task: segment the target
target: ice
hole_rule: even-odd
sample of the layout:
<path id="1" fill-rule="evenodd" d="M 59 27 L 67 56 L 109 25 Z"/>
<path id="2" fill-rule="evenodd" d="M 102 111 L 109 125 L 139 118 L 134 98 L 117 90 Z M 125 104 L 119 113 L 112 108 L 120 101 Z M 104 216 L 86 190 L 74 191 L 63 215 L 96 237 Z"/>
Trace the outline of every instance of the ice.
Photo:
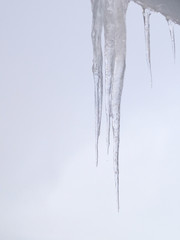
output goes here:
<path id="1" fill-rule="evenodd" d="M 98 144 L 100 133 L 102 110 L 103 88 L 103 65 L 102 42 L 102 33 L 104 29 L 104 50 L 105 82 L 105 104 L 107 128 L 107 149 L 109 152 L 110 138 L 110 131 L 112 127 L 113 143 L 113 156 L 114 168 L 115 182 L 117 194 L 117 199 L 118 211 L 120 206 L 119 196 L 120 176 L 119 157 L 120 135 L 120 108 L 126 64 L 126 12 L 130 0 L 91 0 L 93 17 L 92 28 L 93 58 L 94 93 L 95 97 L 95 125 L 96 159 L 98 165 Z M 146 50 L 146 57 L 148 68 L 150 73 L 151 85 L 152 86 L 151 56 L 150 45 L 150 22 L 151 10 L 146 5 L 143 0 L 133 0 L 140 4 L 143 8 L 144 29 Z M 175 59 L 175 47 L 174 24 L 168 17 L 168 22 L 172 43 L 173 53 Z M 153 10 L 161 11 L 160 6 L 154 3 L 154 7 Z"/>
<path id="2" fill-rule="evenodd" d="M 114 146 L 113 147 L 114 169 L 116 182 L 117 198 L 118 210 L 119 208 L 119 155 L 120 133 L 120 108 L 121 98 L 123 87 L 124 76 L 126 63 L 126 12 L 128 4 L 129 1 L 125 0 L 115 0 L 115 9 L 114 13 L 115 17 L 115 50 L 114 69 L 112 83 L 112 107 L 111 105 L 112 111 L 112 118 L 113 138 L 113 142 Z"/>
<path id="3" fill-rule="evenodd" d="M 113 74 L 114 69 L 115 51 L 115 27 L 114 20 L 115 22 L 114 16 L 115 2 L 113 1 L 105 1 L 104 12 L 104 25 L 105 45 L 105 52 L 104 56 L 105 60 L 105 88 L 106 94 L 105 92 L 106 107 L 106 111 L 107 131 L 107 150 L 109 153 L 110 137 L 110 127 L 111 107 L 111 93 Z"/>
<path id="4" fill-rule="evenodd" d="M 91 0 L 93 17 L 92 28 L 92 32 L 91 37 L 92 35 L 93 51 L 93 65 L 92 69 L 94 77 L 94 85 L 95 105 L 95 132 L 96 152 L 96 163 L 98 166 L 98 144 L 100 132 L 101 123 L 102 109 L 103 88 L 103 81 L 102 64 L 103 60 L 101 43 L 101 39 L 103 23 L 103 0 Z"/>
<path id="5" fill-rule="evenodd" d="M 143 8 L 143 12 L 144 26 L 145 43 L 146 49 L 146 58 L 149 71 L 150 75 L 151 85 L 152 88 L 152 76 L 151 63 L 151 59 L 150 42 L 150 19 L 151 11 L 148 9 Z"/>
<path id="6" fill-rule="evenodd" d="M 174 22 L 172 20 L 168 19 L 167 20 L 169 28 L 170 36 L 171 38 L 172 48 L 174 60 L 175 63 L 176 53 L 175 39 L 174 28 Z"/>
<path id="7" fill-rule="evenodd" d="M 113 150 L 114 168 L 116 187 L 117 194 L 117 198 L 118 210 L 119 208 L 119 155 L 120 133 L 120 107 L 123 85 L 126 62 L 126 11 L 128 6 L 129 0 L 91 0 L 92 6 L 93 17 L 92 32 L 92 38 L 94 54 L 93 61 L 93 71 L 94 79 L 95 93 L 96 131 L 96 149 L 97 163 L 98 161 L 98 142 L 100 131 L 101 120 L 102 110 L 102 92 L 103 88 L 102 65 L 102 58 L 101 39 L 102 29 L 104 26 L 105 44 L 104 54 L 105 64 L 105 96 L 106 108 L 107 130 L 107 147 L 109 150 L 110 138 L 110 123 L 112 123 L 113 137 Z"/>

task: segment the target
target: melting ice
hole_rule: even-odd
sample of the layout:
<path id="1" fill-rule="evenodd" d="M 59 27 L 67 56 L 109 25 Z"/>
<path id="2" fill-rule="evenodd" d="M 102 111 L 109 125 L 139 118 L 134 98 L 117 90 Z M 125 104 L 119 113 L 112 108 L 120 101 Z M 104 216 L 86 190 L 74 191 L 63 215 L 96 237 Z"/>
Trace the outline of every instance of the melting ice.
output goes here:
<path id="1" fill-rule="evenodd" d="M 120 130 L 120 106 L 121 98 L 123 87 L 124 76 L 126 63 L 126 11 L 128 6 L 129 0 L 92 0 L 93 23 L 92 24 L 92 37 L 94 57 L 93 60 L 94 89 L 95 101 L 95 123 L 96 152 L 97 164 L 98 162 L 98 141 L 100 132 L 102 109 L 103 83 L 102 64 L 103 64 L 102 57 L 102 52 L 101 39 L 102 29 L 104 26 L 105 44 L 105 52 L 104 56 L 105 66 L 105 95 L 106 109 L 107 131 L 107 148 L 109 148 L 110 140 L 110 122 L 112 122 L 113 139 L 114 147 L 113 145 L 114 170 L 116 182 L 118 209 L 119 207 L 119 152 Z"/>
<path id="2" fill-rule="evenodd" d="M 167 20 L 169 28 L 170 36 L 171 38 L 172 48 L 174 59 L 175 62 L 175 56 L 176 58 L 175 54 L 176 52 L 175 41 L 174 26 L 174 22 L 172 20 L 168 19 Z"/>
<path id="3" fill-rule="evenodd" d="M 145 40 L 146 50 L 146 56 L 147 64 L 149 69 L 151 81 L 151 88 L 152 86 L 152 76 L 151 63 L 151 59 L 150 42 L 150 19 L 151 11 L 148 9 L 144 9 L 143 7 L 143 11 L 144 27 Z"/>
<path id="4" fill-rule="evenodd" d="M 130 0 L 91 0 L 93 17 L 92 28 L 93 58 L 93 67 L 92 67 L 94 79 L 95 112 L 95 125 L 96 159 L 98 165 L 98 144 L 100 133 L 102 111 L 103 89 L 103 64 L 102 41 L 102 33 L 104 29 L 104 57 L 105 77 L 104 81 L 105 85 L 105 104 L 107 128 L 107 150 L 109 149 L 110 141 L 110 131 L 112 128 L 113 138 L 113 153 L 114 169 L 117 197 L 118 210 L 119 208 L 119 155 L 120 133 L 120 107 L 126 64 L 126 12 Z M 150 48 L 150 18 L 151 12 L 149 9 L 143 8 L 144 27 L 146 51 L 146 57 L 151 79 L 151 85 L 152 83 L 151 63 Z M 175 42 L 173 24 L 172 20 L 168 20 L 169 27 L 173 51 L 175 57 Z"/>

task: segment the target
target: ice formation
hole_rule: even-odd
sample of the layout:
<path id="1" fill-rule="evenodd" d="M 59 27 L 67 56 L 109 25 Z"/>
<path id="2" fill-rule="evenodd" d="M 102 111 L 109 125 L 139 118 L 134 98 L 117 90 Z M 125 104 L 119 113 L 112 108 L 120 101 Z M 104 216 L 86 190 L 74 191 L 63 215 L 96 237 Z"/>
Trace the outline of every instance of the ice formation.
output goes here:
<path id="1" fill-rule="evenodd" d="M 91 0 L 93 17 L 92 28 L 93 58 L 93 68 L 94 84 L 95 106 L 95 131 L 96 153 L 96 159 L 98 165 L 98 143 L 100 132 L 102 111 L 103 89 L 103 64 L 102 41 L 102 33 L 104 29 L 104 46 L 105 88 L 105 104 L 107 128 L 107 150 L 109 150 L 110 140 L 110 130 L 112 127 L 113 139 L 113 155 L 115 179 L 117 195 L 117 200 L 118 208 L 119 210 L 119 155 L 120 133 L 120 107 L 126 63 L 126 12 L 130 0 Z M 146 57 L 151 79 L 151 86 L 152 84 L 151 62 L 150 45 L 150 19 L 151 11 L 146 4 L 151 0 L 133 0 L 142 6 L 143 10 L 144 27 L 146 51 Z M 174 23 L 162 12 L 166 17 L 168 22 L 172 44 L 174 58 L 175 56 L 175 41 L 173 25 Z M 155 0 L 154 9 L 159 11 L 159 7 L 165 3 L 164 0 Z M 168 12 L 166 8 L 162 8 L 164 9 Z M 180 20 L 176 18 L 177 22 Z M 161 5 L 159 3 L 161 1 Z"/>
<path id="2" fill-rule="evenodd" d="M 103 63 L 102 58 L 102 51 L 101 40 L 102 28 L 104 28 L 105 42 L 105 54 L 104 58 L 105 64 L 105 88 L 107 129 L 107 148 L 109 148 L 110 140 L 110 123 L 112 120 L 113 140 L 114 144 L 113 151 L 115 179 L 116 179 L 117 199 L 118 207 L 119 209 L 119 152 L 120 130 L 120 107 L 121 97 L 123 86 L 124 75 L 126 62 L 126 12 L 129 0 L 91 0 L 93 16 L 92 31 L 93 53 L 94 51 L 93 65 L 95 104 L 96 134 L 95 132 L 96 142 L 96 152 L 97 164 L 98 162 L 98 141 L 100 132 L 102 109 L 103 81 L 102 66 Z"/>
<path id="3" fill-rule="evenodd" d="M 169 28 L 170 36 L 171 38 L 172 48 L 174 60 L 175 62 L 175 56 L 176 58 L 175 54 L 176 52 L 175 41 L 174 26 L 174 22 L 172 20 L 168 19 L 167 20 Z"/>
<path id="4" fill-rule="evenodd" d="M 93 15 L 92 32 L 93 52 L 93 67 L 92 67 L 94 78 L 94 82 L 95 110 L 95 117 L 96 115 L 95 122 L 95 132 L 96 140 L 95 138 L 96 144 L 96 159 L 98 165 L 98 141 L 100 133 L 101 120 L 102 112 L 102 107 L 103 87 L 103 81 L 102 64 L 103 60 L 101 42 L 101 38 L 103 23 L 103 1 L 101 0 L 92 0 L 92 9 Z"/>
<path id="5" fill-rule="evenodd" d="M 148 9 L 143 8 L 143 12 L 144 26 L 145 41 L 146 49 L 146 54 L 147 64 L 149 69 L 151 81 L 151 88 L 152 86 L 152 76 L 151 63 L 151 59 L 150 42 L 150 19 L 151 11 Z"/>

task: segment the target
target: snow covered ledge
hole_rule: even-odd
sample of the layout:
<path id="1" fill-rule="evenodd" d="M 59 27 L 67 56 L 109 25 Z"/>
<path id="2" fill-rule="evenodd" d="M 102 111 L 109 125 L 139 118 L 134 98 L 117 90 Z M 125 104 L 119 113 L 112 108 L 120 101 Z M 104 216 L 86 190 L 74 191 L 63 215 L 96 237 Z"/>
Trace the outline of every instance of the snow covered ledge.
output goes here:
<path id="1" fill-rule="evenodd" d="M 169 19 L 178 24 L 180 24 L 180 1 L 178 0 L 131 0 L 133 1 L 140 5 L 144 8 L 149 8 L 154 11 L 161 13 L 163 15 L 168 19 Z"/>

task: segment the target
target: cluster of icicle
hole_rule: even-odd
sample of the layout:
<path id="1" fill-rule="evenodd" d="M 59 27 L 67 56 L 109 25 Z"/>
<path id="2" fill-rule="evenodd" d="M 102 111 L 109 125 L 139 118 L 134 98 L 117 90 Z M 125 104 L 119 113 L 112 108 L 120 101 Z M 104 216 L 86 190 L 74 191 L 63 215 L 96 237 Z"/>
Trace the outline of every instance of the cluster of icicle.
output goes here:
<path id="1" fill-rule="evenodd" d="M 110 138 L 110 130 L 112 127 L 113 135 L 113 155 L 115 179 L 117 194 L 117 199 L 118 211 L 119 209 L 119 155 L 120 133 L 120 107 L 123 85 L 126 63 L 126 14 L 128 5 L 130 0 L 91 0 L 93 17 L 92 28 L 93 58 L 93 68 L 95 95 L 95 121 L 96 155 L 97 166 L 98 164 L 98 142 L 100 134 L 102 110 L 103 90 L 103 60 L 104 58 L 105 78 L 105 103 L 107 127 L 107 149 L 109 152 Z M 151 13 L 150 9 L 143 9 L 144 27 L 146 47 L 146 55 L 152 83 L 150 52 L 150 23 L 149 21 Z M 173 24 L 168 20 L 172 41 L 174 43 Z M 104 29 L 104 55 L 102 49 L 102 33 Z M 175 47 L 173 43 L 173 48 L 175 52 Z"/>

